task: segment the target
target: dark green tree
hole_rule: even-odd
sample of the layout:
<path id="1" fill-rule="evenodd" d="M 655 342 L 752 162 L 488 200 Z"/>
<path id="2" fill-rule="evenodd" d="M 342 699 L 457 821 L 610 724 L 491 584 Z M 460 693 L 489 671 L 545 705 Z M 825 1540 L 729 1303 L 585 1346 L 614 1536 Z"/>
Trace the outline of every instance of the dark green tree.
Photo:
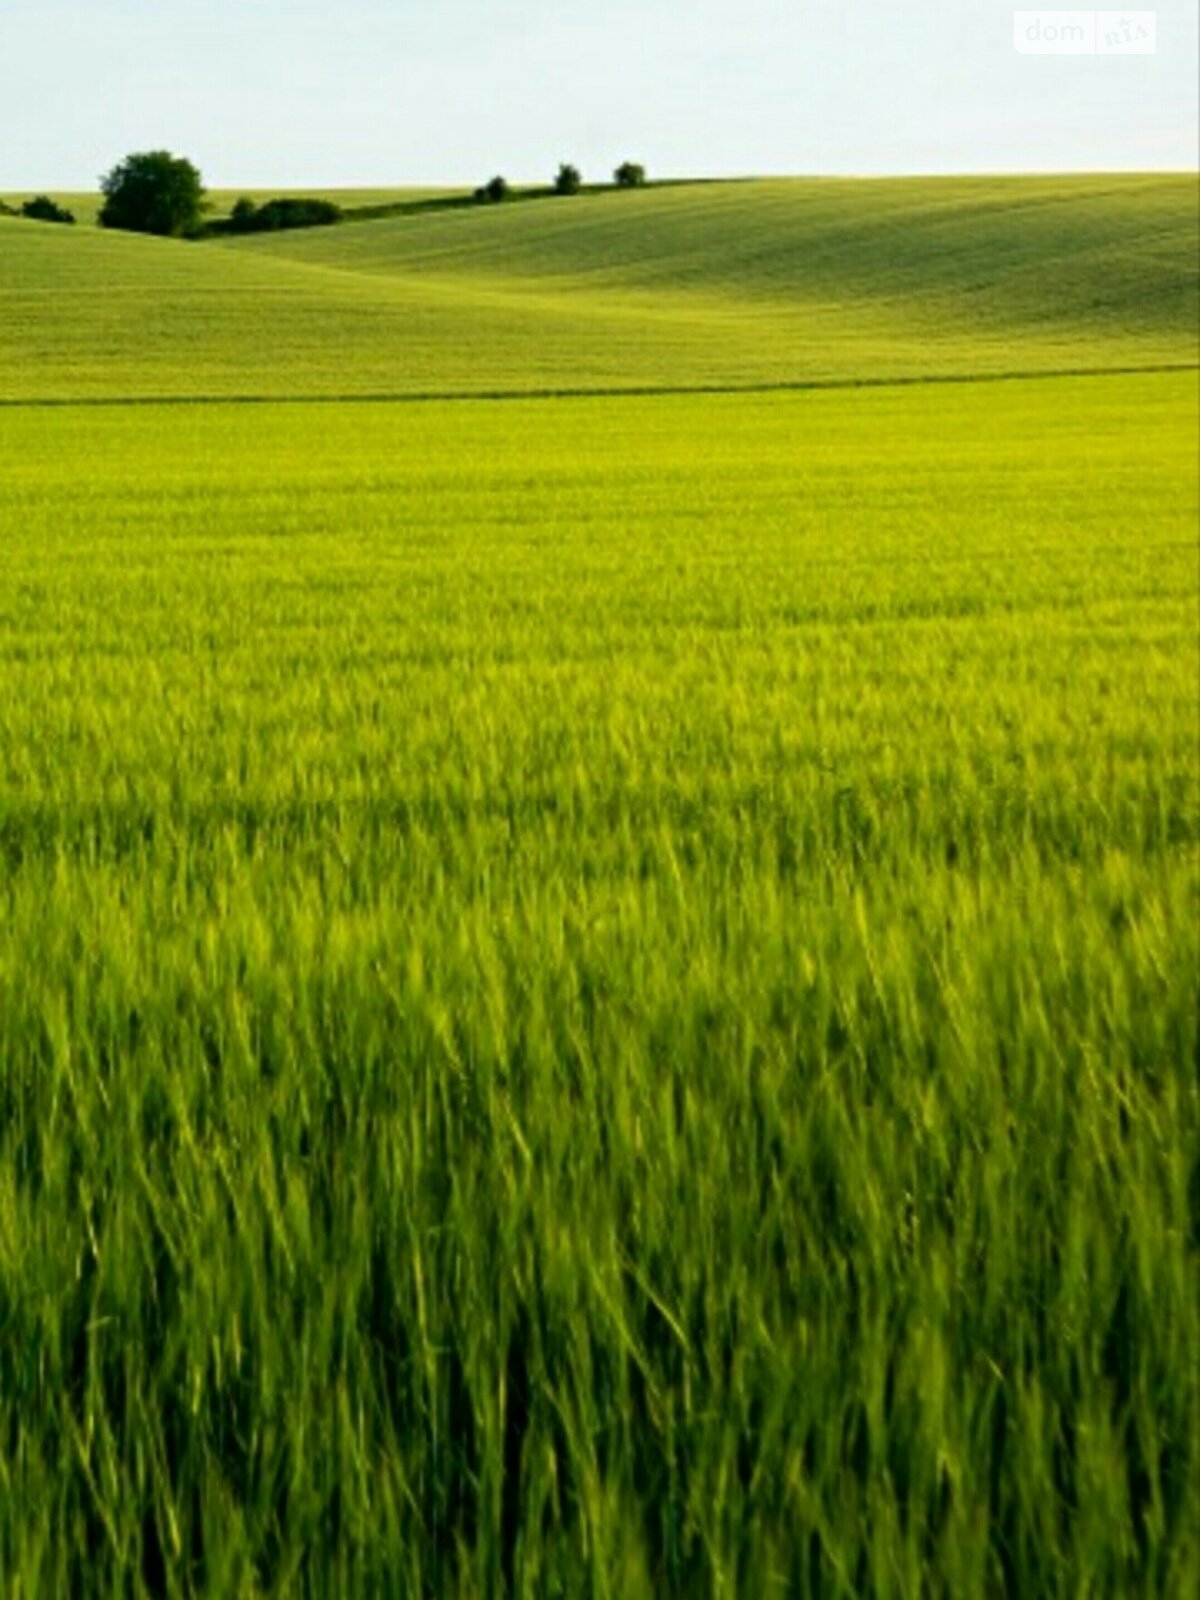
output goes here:
<path id="1" fill-rule="evenodd" d="M 506 179 L 502 176 L 496 176 L 485 185 L 475 191 L 475 196 L 477 200 L 493 203 L 498 203 L 508 199 L 510 192 L 510 187 Z"/>
<path id="2" fill-rule="evenodd" d="M 200 173 L 192 163 L 163 150 L 129 155 L 101 181 L 101 189 L 106 198 L 99 219 L 103 227 L 172 237 L 193 236 L 200 231 L 204 208 L 204 190 Z"/>
<path id="3" fill-rule="evenodd" d="M 66 224 L 75 224 L 74 214 L 59 205 L 45 195 L 39 195 L 25 202 L 21 208 L 21 216 L 33 220 Z"/>
<path id="4" fill-rule="evenodd" d="M 647 179 L 646 169 L 643 165 L 629 161 L 625 161 L 617 168 L 614 174 L 614 180 L 617 187 L 629 189 L 645 186 Z"/>
<path id="5" fill-rule="evenodd" d="M 560 195 L 578 195 L 582 188 L 582 177 L 578 167 L 568 163 L 563 163 L 560 167 L 554 183 L 555 192 Z"/>

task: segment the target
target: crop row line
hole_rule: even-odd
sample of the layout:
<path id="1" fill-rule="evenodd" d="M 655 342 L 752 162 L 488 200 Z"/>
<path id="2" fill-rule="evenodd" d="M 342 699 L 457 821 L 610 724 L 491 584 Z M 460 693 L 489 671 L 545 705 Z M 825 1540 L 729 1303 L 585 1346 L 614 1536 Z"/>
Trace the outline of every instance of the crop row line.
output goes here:
<path id="1" fill-rule="evenodd" d="M 0 396 L 0 409 L 100 408 L 146 406 L 375 404 L 423 404 L 578 399 L 678 397 L 794 393 L 1094 378 L 1200 371 L 1200 362 L 1177 362 L 1153 364 L 988 372 L 784 380 L 733 384 L 705 384 L 543 387 L 520 389 L 386 391 L 295 393 L 24 397 Z"/>

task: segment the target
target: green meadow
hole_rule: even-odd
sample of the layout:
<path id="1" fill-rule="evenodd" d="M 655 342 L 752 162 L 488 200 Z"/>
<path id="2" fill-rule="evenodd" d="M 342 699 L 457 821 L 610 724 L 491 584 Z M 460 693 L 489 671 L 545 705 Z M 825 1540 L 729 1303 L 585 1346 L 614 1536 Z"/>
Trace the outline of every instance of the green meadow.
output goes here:
<path id="1" fill-rule="evenodd" d="M 159 240 L 0 218 L 0 400 L 205 396 L 296 397 L 714 388 L 1195 364 L 1197 357 L 1197 204 L 1192 179 L 1166 178 L 968 179 L 701 184 L 446 212 L 170 249 Z"/>
<path id="2" fill-rule="evenodd" d="M 234 242 L 179 244 L 0 219 L 0 1593 L 133 1596 L 1054 1597 L 1190 1596 L 1200 1585 L 1200 567 L 1194 183 L 1178 178 L 712 184 L 400 218 Z"/>

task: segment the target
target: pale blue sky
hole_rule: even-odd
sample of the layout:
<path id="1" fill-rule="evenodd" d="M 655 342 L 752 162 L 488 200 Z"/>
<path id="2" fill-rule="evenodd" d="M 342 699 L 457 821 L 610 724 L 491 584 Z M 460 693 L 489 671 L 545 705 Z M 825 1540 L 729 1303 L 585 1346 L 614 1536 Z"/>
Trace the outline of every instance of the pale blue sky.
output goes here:
<path id="1" fill-rule="evenodd" d="M 1108 58 L 1022 56 L 1013 47 L 1012 7 L 987 0 L 486 0 L 25 0 L 0 1 L 0 189 L 93 187 L 97 175 L 130 150 L 167 147 L 194 159 L 211 186 L 475 183 L 500 170 L 516 180 L 544 179 L 563 158 L 602 178 L 625 156 L 643 160 L 655 175 L 704 175 L 1187 168 L 1197 165 L 1197 9 L 1193 0 L 1158 5 L 1158 55 Z"/>

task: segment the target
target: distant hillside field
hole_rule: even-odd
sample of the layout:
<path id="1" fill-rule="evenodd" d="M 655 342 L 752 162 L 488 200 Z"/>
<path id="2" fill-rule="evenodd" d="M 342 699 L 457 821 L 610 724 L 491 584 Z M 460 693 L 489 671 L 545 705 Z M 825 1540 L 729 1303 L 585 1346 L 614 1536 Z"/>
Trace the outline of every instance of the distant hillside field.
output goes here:
<path id="1" fill-rule="evenodd" d="M 1190 177 L 1122 177 L 751 182 L 692 186 L 438 213 L 199 246 L 5 220 L 0 225 L 0 398 L 381 395 L 732 387 L 1187 365 L 1197 363 L 1197 201 Z"/>

